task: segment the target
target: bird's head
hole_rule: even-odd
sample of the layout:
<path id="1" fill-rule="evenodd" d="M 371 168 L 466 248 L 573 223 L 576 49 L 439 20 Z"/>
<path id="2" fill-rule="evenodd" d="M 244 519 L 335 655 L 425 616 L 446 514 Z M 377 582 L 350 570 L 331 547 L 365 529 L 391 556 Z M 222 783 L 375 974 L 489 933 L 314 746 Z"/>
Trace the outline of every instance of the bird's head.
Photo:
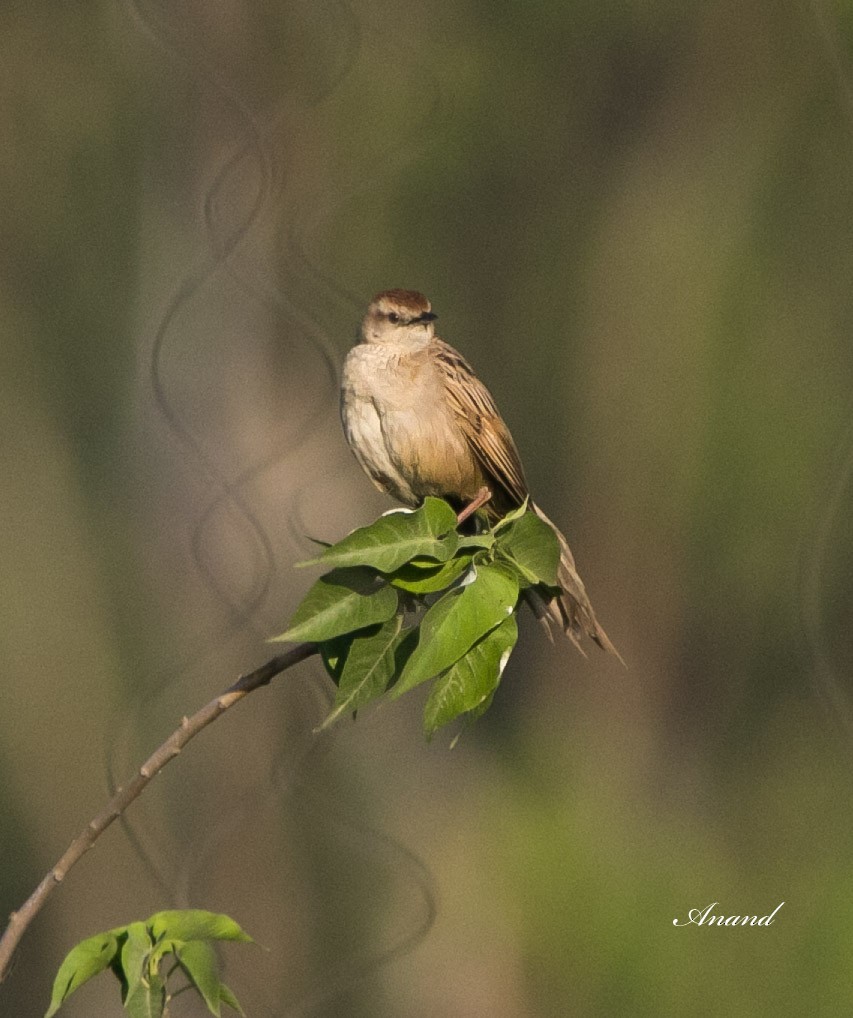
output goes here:
<path id="1" fill-rule="evenodd" d="M 429 300 L 419 292 L 396 289 L 377 294 L 370 304 L 362 326 L 362 337 L 366 343 L 399 344 L 414 347 L 423 346 L 434 337 L 434 322 L 437 316 L 432 312 Z"/>

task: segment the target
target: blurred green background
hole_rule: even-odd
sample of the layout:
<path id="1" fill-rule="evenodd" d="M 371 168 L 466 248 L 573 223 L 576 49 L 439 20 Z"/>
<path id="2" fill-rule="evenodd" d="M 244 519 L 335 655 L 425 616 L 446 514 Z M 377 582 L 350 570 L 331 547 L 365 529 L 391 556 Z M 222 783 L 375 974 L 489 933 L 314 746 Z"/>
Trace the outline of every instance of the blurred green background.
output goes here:
<path id="1" fill-rule="evenodd" d="M 567 533 L 600 618 L 630 666 L 547 644 L 529 621 L 493 708 L 455 747 L 421 740 L 418 694 L 313 739 L 329 691 L 316 664 L 301 665 L 204 733 L 66 879 L 24 938 L 13 974 L 0 989 L 0 1013 L 28 1018 L 43 1013 L 58 962 L 79 938 L 165 907 L 191 905 L 229 912 L 268 949 L 228 949 L 226 978 L 252 1017 L 279 1016 L 839 1015 L 853 1013 L 853 837 L 850 709 L 853 461 L 853 10 L 845 3 L 695 2 L 293 2 L 139 3 L 6 3 L 0 12 L 2 234 L 0 288 L 0 501 L 2 701 L 0 727 L 0 911 L 18 906 L 84 823 L 180 719 L 265 656 L 312 576 L 292 569 L 315 536 L 334 540 L 388 507 L 353 462 L 338 428 L 335 373 L 372 293 L 393 286 L 421 289 L 432 298 L 443 336 L 464 351 L 494 392 L 519 444 L 536 498 Z M 785 901 L 771 928 L 674 928 L 673 920 L 717 901 L 725 914 L 766 914 Z M 68 1016 L 118 1014 L 118 990 L 103 976 L 68 1003 Z M 203 1013 L 180 997 L 174 1014 Z"/>

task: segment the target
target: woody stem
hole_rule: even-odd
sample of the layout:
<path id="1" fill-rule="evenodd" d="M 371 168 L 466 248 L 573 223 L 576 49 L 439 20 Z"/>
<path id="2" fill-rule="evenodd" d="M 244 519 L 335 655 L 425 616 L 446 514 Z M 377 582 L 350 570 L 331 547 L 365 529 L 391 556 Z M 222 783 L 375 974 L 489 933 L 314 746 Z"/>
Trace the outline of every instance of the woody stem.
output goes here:
<path id="1" fill-rule="evenodd" d="M 54 888 L 63 880 L 70 869 L 94 844 L 100 836 L 142 792 L 156 775 L 173 759 L 192 738 L 251 692 L 269 683 L 275 676 L 319 651 L 318 644 L 304 643 L 295 646 L 242 677 L 190 717 L 184 717 L 176 730 L 142 765 L 129 783 L 118 790 L 102 812 L 91 821 L 74 840 L 24 904 L 10 916 L 7 928 L 0 939 L 0 983 L 6 977 L 16 945 Z"/>

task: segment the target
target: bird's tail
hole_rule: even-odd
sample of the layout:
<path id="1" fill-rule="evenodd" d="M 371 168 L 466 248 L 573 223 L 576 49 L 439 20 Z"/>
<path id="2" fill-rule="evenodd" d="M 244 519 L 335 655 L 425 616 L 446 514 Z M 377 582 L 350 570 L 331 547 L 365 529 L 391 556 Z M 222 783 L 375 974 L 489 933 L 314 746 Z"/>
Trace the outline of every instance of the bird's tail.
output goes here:
<path id="1" fill-rule="evenodd" d="M 558 528 L 537 505 L 531 503 L 531 509 L 540 519 L 551 527 L 558 539 L 561 554 L 558 570 L 558 581 L 562 592 L 548 601 L 532 590 L 529 600 L 536 616 L 547 624 L 553 620 L 584 654 L 580 640 L 583 635 L 587 635 L 604 650 L 613 654 L 624 664 L 623 659 L 597 620 L 583 583 L 577 571 L 572 553 L 564 536 Z"/>

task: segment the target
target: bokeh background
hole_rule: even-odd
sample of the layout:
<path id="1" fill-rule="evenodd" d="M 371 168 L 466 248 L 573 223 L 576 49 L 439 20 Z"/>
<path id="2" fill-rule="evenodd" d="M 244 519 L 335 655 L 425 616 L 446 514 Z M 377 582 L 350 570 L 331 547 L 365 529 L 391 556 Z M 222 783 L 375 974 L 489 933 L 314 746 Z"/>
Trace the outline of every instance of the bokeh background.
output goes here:
<path id="1" fill-rule="evenodd" d="M 853 478 L 853 10 L 847 3 L 746 0 L 488 3 L 479 0 L 126 2 L 4 4 L 0 13 L 0 232 L 0 583 L 0 910 L 17 907 L 75 834 L 179 719 L 264 658 L 312 576 L 293 569 L 315 536 L 333 540 L 387 508 L 347 452 L 336 417 L 336 372 L 372 293 L 398 285 L 430 295 L 444 336 L 463 350 L 492 389 L 518 441 L 536 498 L 567 532 L 600 618 L 629 665 L 547 644 L 530 619 L 492 710 L 450 750 L 450 734 L 423 743 L 418 693 L 313 738 L 330 693 L 316 663 L 289 672 L 201 735 L 69 876 L 27 933 L 0 999 L 3 1015 L 40 1016 L 63 954 L 84 936 L 173 905 L 229 911 L 264 947 L 226 949 L 226 978 L 252 1017 L 285 1016 L 841 1015 L 853 1012 L 853 730 L 850 726 Z M 771 928 L 675 928 L 691 908 L 763 915 L 785 901 Z M 119 1014 L 117 986 L 100 976 L 66 1005 L 68 1017 Z M 187 995 L 173 1013 L 203 1014 Z"/>

